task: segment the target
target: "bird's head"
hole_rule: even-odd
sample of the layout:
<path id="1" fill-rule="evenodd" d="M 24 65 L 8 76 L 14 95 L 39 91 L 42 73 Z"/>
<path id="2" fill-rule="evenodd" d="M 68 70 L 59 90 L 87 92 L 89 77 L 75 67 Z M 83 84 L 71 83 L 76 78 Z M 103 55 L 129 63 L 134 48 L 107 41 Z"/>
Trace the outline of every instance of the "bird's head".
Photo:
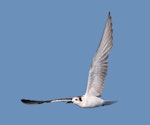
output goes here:
<path id="1" fill-rule="evenodd" d="M 73 103 L 81 107 L 82 107 L 82 105 L 83 101 L 81 96 L 76 96 L 78 97 L 73 97 L 71 101 L 68 101 L 68 103 Z"/>
<path id="2" fill-rule="evenodd" d="M 83 104 L 82 97 L 80 96 L 76 96 L 78 97 L 73 97 L 72 100 L 73 103 L 81 107 L 82 107 L 82 102 Z"/>

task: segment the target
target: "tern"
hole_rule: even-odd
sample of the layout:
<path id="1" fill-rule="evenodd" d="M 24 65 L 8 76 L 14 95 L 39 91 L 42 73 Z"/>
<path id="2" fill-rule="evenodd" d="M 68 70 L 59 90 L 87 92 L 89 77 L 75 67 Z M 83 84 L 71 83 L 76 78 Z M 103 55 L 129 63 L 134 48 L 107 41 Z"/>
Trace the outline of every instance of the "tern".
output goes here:
<path id="1" fill-rule="evenodd" d="M 26 104 L 41 104 L 45 103 L 62 102 L 73 103 L 80 107 L 85 108 L 90 108 L 97 107 L 101 106 L 110 105 L 117 102 L 118 101 L 103 100 L 101 97 L 102 92 L 104 84 L 105 77 L 107 73 L 108 63 L 108 56 L 111 49 L 113 45 L 112 40 L 113 42 L 113 35 L 112 22 L 110 13 L 109 11 L 107 21 L 105 25 L 104 31 L 102 36 L 101 41 L 99 45 L 95 55 L 92 61 L 89 72 L 88 76 L 88 80 L 87 87 L 85 94 L 82 96 L 78 96 L 71 98 L 63 98 L 50 100 L 42 101 L 25 99 L 21 99 L 22 102 Z"/>

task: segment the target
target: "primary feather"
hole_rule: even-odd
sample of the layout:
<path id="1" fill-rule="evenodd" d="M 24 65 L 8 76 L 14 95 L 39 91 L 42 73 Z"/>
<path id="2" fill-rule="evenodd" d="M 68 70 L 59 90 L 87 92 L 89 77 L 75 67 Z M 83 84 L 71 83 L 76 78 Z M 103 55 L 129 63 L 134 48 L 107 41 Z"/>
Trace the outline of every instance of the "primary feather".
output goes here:
<path id="1" fill-rule="evenodd" d="M 113 38 L 112 34 L 113 32 L 112 27 L 112 23 L 110 14 L 109 12 L 107 21 L 104 31 L 101 41 L 101 42 L 93 59 L 89 72 L 87 88 L 85 96 L 86 95 L 101 96 L 102 91 L 104 83 L 105 77 L 107 73 L 108 64 L 108 60 L 107 62 L 109 52 L 111 49 L 113 44 L 112 43 Z"/>
<path id="2" fill-rule="evenodd" d="M 44 101 L 34 100 L 25 99 L 21 99 L 22 102 L 26 104 L 41 104 L 46 103 L 59 102 L 69 102 L 73 99 L 71 98 L 59 98 L 61 99 L 48 100 Z"/>

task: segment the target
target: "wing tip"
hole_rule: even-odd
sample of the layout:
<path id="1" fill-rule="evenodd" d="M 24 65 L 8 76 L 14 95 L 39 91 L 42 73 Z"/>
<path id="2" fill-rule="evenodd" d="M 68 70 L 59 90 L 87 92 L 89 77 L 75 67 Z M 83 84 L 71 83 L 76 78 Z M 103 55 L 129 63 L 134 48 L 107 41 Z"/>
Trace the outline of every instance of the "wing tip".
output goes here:
<path id="1" fill-rule="evenodd" d="M 21 99 L 21 102 L 25 104 L 30 104 L 31 101 L 27 99 Z"/>
<path id="2" fill-rule="evenodd" d="M 43 101 L 39 101 L 26 99 L 21 99 L 21 102 L 25 104 L 41 104 L 45 102 Z"/>
<path id="3" fill-rule="evenodd" d="M 111 12 L 109 10 L 108 15 L 108 17 L 112 18 L 111 17 Z"/>

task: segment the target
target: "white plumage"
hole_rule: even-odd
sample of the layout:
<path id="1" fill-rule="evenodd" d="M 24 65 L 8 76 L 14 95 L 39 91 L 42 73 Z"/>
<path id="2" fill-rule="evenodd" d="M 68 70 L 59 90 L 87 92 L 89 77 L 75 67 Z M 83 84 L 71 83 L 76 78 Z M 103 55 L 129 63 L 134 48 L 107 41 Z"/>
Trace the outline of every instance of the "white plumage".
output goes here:
<path id="1" fill-rule="evenodd" d="M 113 38 L 112 33 L 113 33 L 112 26 L 112 22 L 110 12 L 109 12 L 107 21 L 105 27 L 103 35 L 101 41 L 94 57 L 89 71 L 87 87 L 85 95 L 71 98 L 63 98 L 50 100 L 42 101 L 33 100 L 23 99 L 21 101 L 26 104 L 38 104 L 54 102 L 62 102 L 73 103 L 79 106 L 84 108 L 88 107 L 89 108 L 101 106 L 108 105 L 115 103 L 117 101 L 107 101 L 102 99 L 101 97 L 102 91 L 104 84 L 105 77 L 107 73 L 108 63 L 108 55 L 113 45 L 112 42 Z"/>
<path id="2" fill-rule="evenodd" d="M 100 43 L 96 53 L 94 57 L 89 71 L 88 82 L 86 93 L 87 95 L 100 96 L 101 96 L 101 94 L 103 87 L 105 78 L 107 71 L 108 66 L 108 62 L 107 60 L 109 52 L 111 49 L 113 44 L 112 43 L 112 38 L 113 40 L 112 33 L 113 33 L 112 26 L 111 17 L 109 12 L 107 22 L 105 28 L 101 41 L 101 43 Z"/>

